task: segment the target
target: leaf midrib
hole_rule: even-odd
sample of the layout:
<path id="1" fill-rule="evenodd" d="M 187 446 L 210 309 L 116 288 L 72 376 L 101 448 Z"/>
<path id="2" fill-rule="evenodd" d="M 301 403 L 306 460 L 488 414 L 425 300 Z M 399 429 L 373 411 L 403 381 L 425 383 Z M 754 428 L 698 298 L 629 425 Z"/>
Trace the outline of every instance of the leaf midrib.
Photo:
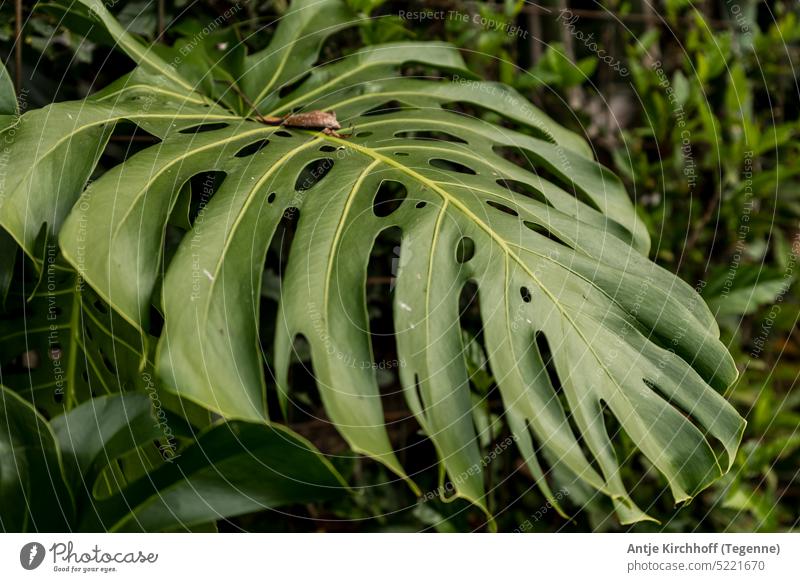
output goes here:
<path id="1" fill-rule="evenodd" d="M 208 291 L 208 300 L 205 305 L 203 321 L 207 321 L 211 305 L 211 299 L 216 283 L 220 279 L 219 275 L 238 226 L 249 208 L 254 198 L 253 194 L 276 172 L 289 160 L 298 153 L 320 142 L 320 138 L 316 138 L 305 142 L 290 150 L 269 167 L 269 168 L 247 192 L 246 200 L 241 209 L 237 213 L 233 223 L 230 228 L 230 234 L 226 239 L 224 243 L 217 262 L 214 267 Z"/>
<path id="2" fill-rule="evenodd" d="M 118 95 L 124 94 L 133 90 L 140 89 L 146 90 L 150 93 L 159 93 L 170 96 L 175 97 L 176 99 L 198 104 L 199 105 L 207 105 L 208 101 L 201 97 L 195 98 L 192 96 L 195 94 L 183 94 L 142 83 L 125 85 L 123 88 L 100 97 L 90 98 L 86 101 L 93 102 L 102 102 L 110 99 Z"/>
<path id="3" fill-rule="evenodd" d="M 112 241 L 118 237 L 123 227 L 135 208 L 157 180 L 166 172 L 176 164 L 208 150 L 217 148 L 246 138 L 264 133 L 270 134 L 278 130 L 279 126 L 271 127 L 258 126 L 259 127 L 202 145 L 191 149 L 177 156 L 172 158 L 158 169 L 155 174 L 151 174 L 147 181 L 141 186 L 130 204 L 116 224 L 116 226 L 112 232 Z M 119 178 L 122 179 L 123 171 L 120 171 Z"/>
<path id="4" fill-rule="evenodd" d="M 457 208 L 487 234 L 539 287 L 557 308 L 564 318 L 575 330 L 603 371 L 629 405 L 633 406 L 624 389 L 617 381 L 585 336 L 580 327 L 564 309 L 558 299 L 510 247 L 505 241 L 467 207 L 441 187 L 435 182 L 393 159 L 383 155 L 370 148 L 356 144 L 340 138 L 319 134 L 322 139 L 353 149 L 367 156 L 394 167 L 418 181 L 441 196 L 444 202 L 448 202 Z"/>
<path id="5" fill-rule="evenodd" d="M 118 222 L 116 227 L 112 232 L 111 240 L 116 239 L 125 221 L 142 195 L 147 192 L 155 179 L 168 168 L 175 163 L 176 159 L 173 159 L 165 166 L 160 169 L 155 178 L 151 176 L 143 188 L 141 188 L 131 204 Z M 259 127 L 243 134 L 237 134 L 229 138 L 217 141 L 201 146 L 181 155 L 178 159 L 183 159 L 197 153 L 198 151 L 218 146 L 222 143 L 226 143 L 240 139 L 244 136 L 257 133 L 265 132 L 270 133 L 280 128 L 278 127 Z M 100 286 L 91 286 L 99 296 L 107 303 L 115 308 L 122 318 L 141 332 L 143 331 L 140 322 L 135 321 L 126 313 L 117 307 L 116 305 Z M 77 268 L 76 262 L 71 259 L 66 249 L 62 249 L 65 257 Z M 94 280 L 87 273 L 79 270 L 82 276 L 88 281 Z M 241 120 L 241 118 L 235 117 L 234 119 Z"/>
<path id="6" fill-rule="evenodd" d="M 348 193 L 340 219 L 337 223 L 336 230 L 330 247 L 324 280 L 323 299 L 323 313 L 326 314 L 326 333 L 328 329 L 327 322 L 329 319 L 327 316 L 328 311 L 330 287 L 330 282 L 332 278 L 332 272 L 341 235 L 347 217 L 355 196 L 364 180 L 374 167 L 381 162 L 376 159 L 365 168 L 359 175 L 353 184 Z"/>
<path id="7" fill-rule="evenodd" d="M 549 289 L 527 266 L 517 254 L 511 250 L 511 245 L 498 236 L 494 231 L 455 197 L 439 186 L 437 182 L 426 178 L 412 169 L 365 146 L 360 146 L 332 136 L 324 136 L 329 140 L 352 147 L 364 154 L 376 159 L 381 159 L 384 163 L 395 167 L 412 177 L 420 181 L 441 196 L 445 202 L 449 201 L 491 237 L 509 257 L 513 259 L 550 299 L 567 322 L 571 325 L 618 393 L 627 403 L 630 408 L 635 410 L 635 406 L 622 386 L 608 368 L 592 344 L 584 334 L 582 329 L 563 307 L 557 297 Z M 702 432 L 694 423 L 690 423 L 701 435 L 713 459 L 719 475 L 723 474 L 722 470 L 716 455 Z M 672 475 L 667 472 L 663 473 L 671 484 L 673 483 Z M 641 426 L 641 419 L 635 415 L 631 420 Z M 662 462 L 666 464 L 668 460 L 662 457 Z"/>

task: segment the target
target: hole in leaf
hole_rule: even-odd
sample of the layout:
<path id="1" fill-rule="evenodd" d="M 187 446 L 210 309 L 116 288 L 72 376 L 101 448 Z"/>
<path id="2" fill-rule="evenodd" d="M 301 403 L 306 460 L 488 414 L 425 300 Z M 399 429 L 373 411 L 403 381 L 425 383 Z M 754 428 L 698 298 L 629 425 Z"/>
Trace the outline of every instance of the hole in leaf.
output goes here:
<path id="1" fill-rule="evenodd" d="M 309 71 L 299 77 L 295 80 L 285 84 L 278 89 L 278 95 L 280 99 L 287 96 L 301 85 L 311 76 L 311 72 Z"/>
<path id="2" fill-rule="evenodd" d="M 472 390 L 481 396 L 490 399 L 490 392 L 495 385 L 484 345 L 483 323 L 481 317 L 481 303 L 479 287 L 474 280 L 468 280 L 463 286 L 459 295 L 459 322 L 464 361 L 467 369 L 468 377 Z"/>
<path id="3" fill-rule="evenodd" d="M 407 195 L 407 189 L 402 183 L 392 180 L 383 180 L 380 185 L 373 201 L 373 211 L 376 216 L 381 217 L 387 217 L 397 210 L 405 199 Z"/>
<path id="4" fill-rule="evenodd" d="M 459 297 L 459 314 L 461 326 L 465 330 L 472 336 L 479 337 L 482 332 L 482 324 L 480 312 L 479 289 L 477 283 L 473 280 L 468 280 L 462 287 Z"/>
<path id="5" fill-rule="evenodd" d="M 523 133 L 531 134 L 538 138 L 554 144 L 554 139 L 539 128 L 533 125 L 523 124 L 502 116 L 502 113 L 493 110 L 482 106 L 466 102 L 456 101 L 442 104 L 441 108 L 452 112 L 472 118 L 483 119 L 491 118 L 495 120 L 499 114 L 501 118 L 499 125 L 516 130 L 524 129 Z"/>
<path id="6" fill-rule="evenodd" d="M 300 215 L 299 209 L 295 207 L 289 207 L 284 212 L 278 225 L 273 235 L 268 248 L 267 260 L 268 264 L 273 265 L 276 273 L 281 277 L 285 270 L 290 250 L 296 230 Z"/>
<path id="7" fill-rule="evenodd" d="M 628 450 L 632 450 L 633 444 L 629 439 L 631 438 L 625 432 L 617 418 L 614 415 L 610 407 L 605 400 L 601 399 L 599 403 L 603 414 L 603 422 L 606 428 L 608 434 L 612 442 L 615 446 L 615 451 L 620 459 L 624 459 L 627 455 L 625 445 L 629 446 Z M 628 442 L 621 442 L 624 438 Z"/>
<path id="8" fill-rule="evenodd" d="M 535 344 L 545 368 L 547 374 L 554 391 L 554 395 L 560 403 L 562 409 L 565 411 L 567 422 L 580 448 L 583 455 L 587 461 L 598 474 L 602 476 L 603 474 L 599 464 L 584 440 L 582 434 L 575 421 L 574 415 L 570 407 L 556 368 L 549 342 L 543 332 L 537 331 L 534 336 Z"/>
<path id="9" fill-rule="evenodd" d="M 569 245 L 562 240 L 545 227 L 537 223 L 530 221 L 523 221 L 523 224 L 529 229 L 545 237 L 566 247 L 573 248 Z"/>
<path id="10" fill-rule="evenodd" d="M 112 134 L 106 147 L 102 152 L 96 173 L 101 169 L 104 171 L 117 165 L 139 152 L 162 142 L 160 138 L 150 133 L 133 123 L 121 122 L 114 127 Z"/>
<path id="11" fill-rule="evenodd" d="M 397 348 L 392 309 L 387 306 L 387 298 L 394 290 L 401 264 L 402 232 L 399 227 L 390 227 L 381 231 L 376 238 L 370 251 L 367 271 L 365 295 L 369 320 L 368 327 L 373 357 L 371 362 L 356 362 L 357 367 L 372 366 L 378 383 L 382 390 L 381 397 L 385 410 L 401 410 L 405 408 L 400 383 Z"/>
<path id="12" fill-rule="evenodd" d="M 272 135 L 282 137 L 292 137 L 291 133 L 283 129 L 274 132 Z"/>
<path id="13" fill-rule="evenodd" d="M 404 157 L 409 156 L 409 153 L 407 152 L 395 152 L 394 156 L 395 155 L 400 157 Z"/>
<path id="14" fill-rule="evenodd" d="M 354 29 L 356 27 L 344 27 L 338 26 L 336 31 L 329 35 L 326 34 L 324 40 L 322 40 L 322 49 L 318 58 L 309 69 L 313 70 L 325 64 L 337 62 L 347 56 L 352 55 L 352 47 L 356 45 L 360 36 Z M 261 46 L 267 46 L 267 40 L 261 41 Z M 325 30 L 326 33 L 336 28 L 332 25 L 331 28 Z M 273 27 L 269 27 L 265 32 L 269 31 Z M 314 38 L 319 34 L 317 33 Z"/>
<path id="15" fill-rule="evenodd" d="M 268 377 L 273 377 L 273 372 L 269 367 L 269 362 L 274 361 L 270 356 L 274 353 L 274 340 L 277 323 L 282 316 L 278 307 L 281 295 L 281 279 L 286 267 L 287 262 L 300 214 L 298 208 L 290 207 L 283 212 L 278 224 L 269 241 L 264 263 L 260 293 L 261 305 L 259 320 L 259 341 L 266 365 Z M 267 391 L 267 399 L 276 397 L 276 391 Z M 268 203 L 270 197 L 274 198 L 274 191 L 268 198 Z"/>
<path id="16" fill-rule="evenodd" d="M 203 172 L 195 175 L 190 178 L 190 186 L 192 196 L 189 211 L 189 220 L 192 225 L 225 181 L 227 173 L 218 171 L 211 172 Z"/>
<path id="17" fill-rule="evenodd" d="M 516 217 L 520 216 L 516 211 L 509 207 L 500 203 L 488 199 L 487 203 L 489 206 L 506 214 Z"/>
<path id="18" fill-rule="evenodd" d="M 371 251 L 367 269 L 367 294 L 368 310 L 371 314 L 374 310 L 391 311 L 385 309 L 387 292 L 393 291 L 396 278 L 399 274 L 402 237 L 402 230 L 398 227 L 394 226 L 382 230 L 376 238 Z"/>
<path id="19" fill-rule="evenodd" d="M 163 332 L 164 320 L 163 315 L 155 306 L 151 305 L 149 312 L 148 332 L 154 337 L 160 337 L 162 330 Z"/>
<path id="20" fill-rule="evenodd" d="M 414 386 L 416 395 L 420 408 L 422 412 L 424 416 L 426 411 L 426 406 L 425 401 L 422 396 L 420 380 L 419 375 L 415 373 L 414 376 Z"/>
<path id="21" fill-rule="evenodd" d="M 337 148 L 334 146 L 326 144 L 326 145 L 321 146 L 318 151 L 327 152 L 331 152 L 336 151 Z"/>
<path id="22" fill-rule="evenodd" d="M 107 370 L 112 374 L 117 375 L 117 370 L 114 365 L 106 355 L 106 354 L 101 351 L 100 354 L 103 363 Z"/>
<path id="23" fill-rule="evenodd" d="M 528 184 L 516 180 L 498 179 L 495 183 L 506 189 L 546 205 L 552 207 L 552 205 L 543 194 Z"/>
<path id="24" fill-rule="evenodd" d="M 390 114 L 402 110 L 416 109 L 414 107 L 407 105 L 395 100 L 393 100 L 381 104 L 372 108 L 361 114 L 363 116 L 374 116 Z"/>
<path id="25" fill-rule="evenodd" d="M 431 83 L 436 82 L 443 83 L 448 82 L 452 82 L 453 77 L 452 72 L 444 68 L 440 68 L 435 65 L 414 60 L 413 58 L 403 63 L 400 69 L 400 74 L 404 77 L 423 79 Z"/>
<path id="26" fill-rule="evenodd" d="M 561 393 L 562 389 L 560 380 L 556 371 L 548 341 L 543 332 L 537 331 L 534 336 L 536 346 L 545 368 L 551 383 L 556 393 Z"/>
<path id="27" fill-rule="evenodd" d="M 438 131 L 401 131 L 395 133 L 393 137 L 418 140 L 423 140 L 444 141 L 456 143 L 467 144 L 468 142 L 456 136 L 446 132 Z"/>
<path id="28" fill-rule="evenodd" d="M 630 435 L 626 432 L 606 401 L 602 397 L 599 401 L 602 422 L 610 441 L 621 468 L 622 475 L 630 475 L 634 474 L 643 475 L 652 470 L 652 465 L 641 455 L 631 455 L 630 451 L 635 450 L 636 446 Z M 625 484 L 629 486 L 629 493 L 634 502 L 641 507 L 647 505 L 651 506 L 664 504 L 665 512 L 680 506 L 674 504 L 674 500 L 666 498 L 668 489 L 664 489 L 654 497 L 653 493 L 644 480 L 637 479 Z"/>
<path id="29" fill-rule="evenodd" d="M 368 137 L 373 135 L 373 132 L 369 131 L 365 131 L 363 132 L 359 132 L 355 137 L 359 138 Z"/>
<path id="30" fill-rule="evenodd" d="M 183 134 L 195 134 L 208 132 L 220 130 L 228 127 L 230 125 L 227 123 L 205 123 L 207 124 L 202 124 L 183 129 L 177 132 Z"/>
<path id="31" fill-rule="evenodd" d="M 493 146 L 493 152 L 536 174 L 540 179 L 551 183 L 572 194 L 578 200 L 595 210 L 600 211 L 596 203 L 568 177 L 571 169 L 565 162 L 557 159 L 551 162 L 526 149 L 506 146 Z M 565 165 L 559 174 L 554 166 L 560 164 Z M 602 192 L 603 184 L 601 179 L 597 186 Z"/>
<path id="32" fill-rule="evenodd" d="M 289 370 L 288 379 L 290 396 L 288 413 L 292 424 L 292 429 L 310 441 L 322 452 L 329 455 L 341 454 L 348 450 L 346 443 L 335 430 L 331 430 L 333 424 L 329 419 L 322 404 L 310 355 L 309 343 L 304 336 L 298 335 L 293 342 L 291 364 Z"/>
<path id="33" fill-rule="evenodd" d="M 419 209 L 423 208 L 425 207 L 427 203 L 425 201 L 421 201 L 417 203 L 415 207 Z"/>
<path id="34" fill-rule="evenodd" d="M 439 169 L 470 175 L 476 175 L 476 172 L 470 168 L 460 163 L 438 158 L 434 158 L 429 161 L 430 165 Z"/>
<path id="35" fill-rule="evenodd" d="M 276 197 L 276 193 L 275 192 L 271 192 L 273 193 L 270 193 L 267 199 L 268 204 L 272 204 L 274 201 Z"/>
<path id="36" fill-rule="evenodd" d="M 552 485 L 552 480 L 553 476 L 552 472 L 552 468 L 547 459 L 548 459 L 547 455 L 543 454 L 543 449 L 541 444 L 542 440 L 547 440 L 549 435 L 541 435 L 543 439 L 536 432 L 529 420 L 526 419 L 526 424 L 527 434 L 531 441 L 531 447 L 546 480 Z"/>
<path id="37" fill-rule="evenodd" d="M 308 163 L 299 173 L 295 183 L 295 191 L 300 192 L 309 190 L 325 177 L 334 166 L 334 160 L 330 158 L 322 158 Z"/>
<path id="38" fill-rule="evenodd" d="M 723 444 L 706 430 L 692 415 L 689 408 L 680 403 L 677 398 L 674 398 L 669 395 L 659 386 L 654 382 L 645 378 L 643 381 L 645 385 L 662 399 L 675 409 L 698 429 L 709 443 L 717 459 L 723 460 L 727 464 L 727 452 Z"/>
<path id="39" fill-rule="evenodd" d="M 522 299 L 525 303 L 530 303 L 532 298 L 531 292 L 528 288 L 524 286 L 520 288 L 520 292 Z"/>
<path id="40" fill-rule="evenodd" d="M 264 139 L 251 144 L 245 146 L 235 153 L 235 157 L 241 158 L 246 157 L 253 155 L 265 147 L 269 144 L 269 139 Z"/>
<path id="41" fill-rule="evenodd" d="M 290 359 L 291 365 L 299 363 L 307 363 L 311 362 L 311 348 L 310 343 L 303 334 L 297 334 L 293 339 Z M 310 369 L 304 366 L 304 372 L 311 373 L 311 378 L 313 379 L 313 374 Z M 320 400 L 318 397 L 314 399 L 317 404 Z M 295 384 L 294 381 L 290 384 Z M 294 380 L 295 378 L 290 379 Z"/>
<path id="42" fill-rule="evenodd" d="M 467 262 L 474 256 L 475 250 L 474 240 L 469 237 L 463 237 L 458 243 L 456 250 L 456 259 L 458 263 L 462 264 Z"/>

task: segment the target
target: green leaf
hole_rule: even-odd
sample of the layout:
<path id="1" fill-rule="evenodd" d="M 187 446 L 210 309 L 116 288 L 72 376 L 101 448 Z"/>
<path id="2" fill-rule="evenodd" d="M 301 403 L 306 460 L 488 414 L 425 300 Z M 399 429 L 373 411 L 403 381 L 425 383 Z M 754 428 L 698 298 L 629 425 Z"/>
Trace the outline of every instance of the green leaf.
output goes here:
<path id="1" fill-rule="evenodd" d="M 28 403 L 7 388 L 0 386 L 0 529 L 5 532 L 47 531 L 52 532 L 66 531 L 74 513 L 73 501 L 63 481 L 59 454 L 52 432 L 45 419 Z"/>
<path id="2" fill-rule="evenodd" d="M 12 80 L 4 65 L 0 61 L 0 119 L 4 116 L 15 116 L 19 112 L 16 94 Z"/>
<path id="3" fill-rule="evenodd" d="M 89 24 L 90 29 L 97 28 L 103 30 L 111 37 L 118 47 L 132 58 L 147 73 L 161 77 L 174 89 L 181 89 L 189 92 L 193 91 L 193 84 L 179 75 L 174 66 L 160 58 L 156 53 L 128 32 L 126 28 L 111 14 L 101 0 L 75 0 L 68 3 L 58 0 L 46 3 L 48 10 L 62 12 L 68 14 L 75 13 Z"/>
<path id="4" fill-rule="evenodd" d="M 154 531 L 194 528 L 224 518 L 283 505 L 330 499 L 347 493 L 347 486 L 328 462 L 305 440 L 283 427 L 238 422 L 218 425 L 200 434 L 195 443 L 176 454 L 167 456 L 167 461 L 129 484 L 124 479 L 115 483 L 116 494 L 99 497 L 97 483 L 103 471 L 131 450 L 136 454 L 128 460 L 146 466 L 145 456 L 153 441 L 164 436 L 164 427 L 153 414 L 149 397 L 141 393 L 95 398 L 54 419 L 51 427 L 23 398 L 0 386 L 0 525 L 4 531 Z"/>
<path id="5" fill-rule="evenodd" d="M 562 45 L 550 45 L 545 54 L 545 59 L 551 71 L 557 75 L 560 80 L 560 85 L 566 88 L 580 84 L 586 81 L 587 77 L 591 75 L 597 66 L 597 59 L 593 57 L 589 57 L 576 64 L 567 56 Z"/>
<path id="6" fill-rule="evenodd" d="M 16 123 L 19 110 L 17 98 L 12 79 L 2 62 L 0 62 L 0 133 L 1 133 Z"/>
<path id="7" fill-rule="evenodd" d="M 143 349 L 142 337 L 76 277 L 76 273 L 57 261 L 55 246 L 49 245 L 40 280 L 16 280 L 7 300 L 9 314 L 0 320 L 0 364 L 5 384 L 52 418 L 95 395 L 108 394 L 145 387 L 140 367 Z"/>
<path id="8" fill-rule="evenodd" d="M 119 531 L 169 529 L 200 524 L 212 520 L 286 505 L 324 501 L 348 494 L 347 485 L 330 464 L 306 441 L 291 431 L 278 425 L 263 425 L 241 422 L 219 425 L 199 436 L 197 444 L 187 448 L 175 462 L 167 465 L 131 486 L 125 491 L 124 498 L 116 497 L 100 503 L 100 513 L 105 523 L 111 524 L 122 502 L 126 516 L 109 529 Z M 129 512 L 128 503 L 135 509 Z"/>
<path id="9" fill-rule="evenodd" d="M 674 92 L 676 104 L 679 106 L 684 106 L 688 101 L 691 91 L 691 85 L 683 73 L 679 69 L 673 76 L 672 84 Z"/>
<path id="10" fill-rule="evenodd" d="M 18 246 L 12 237 L 5 231 L 0 228 L 0 313 L 5 310 L 7 296 L 10 287 L 12 283 L 18 250 Z"/>
<path id="11" fill-rule="evenodd" d="M 588 145 L 503 85 L 474 80 L 454 47 L 440 43 L 396 43 L 369 47 L 332 63 L 311 67 L 330 25 L 300 1 L 279 27 L 267 51 L 246 58 L 256 72 L 242 86 L 264 115 L 331 109 L 347 129 L 347 138 L 297 128 L 268 126 L 205 105 L 203 97 L 157 83 L 143 54 L 125 37 L 117 40 L 141 65 L 134 74 L 141 92 L 128 79 L 86 102 L 59 104 L 29 115 L 12 150 L 21 175 L 10 198 L 13 217 L 2 224 L 30 250 L 28 234 L 45 223 L 57 234 L 65 257 L 108 304 L 144 334 L 151 304 L 162 305 L 165 320 L 155 364 L 159 376 L 177 395 L 236 421 L 230 425 L 253 437 L 267 419 L 265 373 L 259 331 L 261 280 L 266 252 L 284 218 L 298 218 L 282 283 L 273 356 L 268 366 L 285 410 L 291 397 L 288 371 L 296 336 L 305 336 L 325 411 L 353 450 L 372 456 L 405 478 L 386 432 L 373 358 L 365 296 L 366 272 L 374 242 L 385 229 L 399 226 L 403 235 L 392 306 L 402 385 L 409 407 L 433 443 L 458 496 L 487 509 L 458 309 L 460 292 L 467 282 L 477 283 L 486 352 L 518 445 L 544 493 L 552 497 L 537 455 L 558 459 L 566 471 L 612 498 L 623 522 L 648 518 L 631 500 L 603 416 L 606 407 L 639 449 L 665 477 L 677 502 L 688 500 L 723 474 L 735 455 L 745 423 L 720 394 L 738 375 L 711 313 L 693 289 L 645 258 L 650 240 L 618 178 L 593 160 Z M 211 171 L 225 173 L 224 178 L 167 265 L 163 255 L 165 228 L 190 178 Z M 139 124 L 164 140 L 106 172 L 81 193 L 110 127 L 121 118 Z M 138 520 L 161 529 L 159 503 L 150 490 L 135 494 Z M 77 148 L 67 140 L 45 145 L 53 159 L 41 159 L 38 142 L 71 126 L 87 140 Z M 136 521 L 121 514 L 121 499 L 110 503 L 102 523 L 113 530 L 135 526 Z M 175 466 L 208 475 L 190 459 L 157 469 L 157 483 L 176 483 Z M 169 93 L 142 112 L 148 82 Z M 201 523 L 210 517 L 197 504 L 187 503 L 186 522 Z M 323 8 L 335 15 L 333 28 L 343 24 L 343 3 L 325 0 Z M 59 161 L 67 171 L 66 179 L 45 181 Z M 403 74 L 410 64 L 427 72 L 413 79 Z M 230 439 L 212 429 L 204 438 Z M 276 92 L 307 70 L 309 76 Z M 169 490 L 191 495 L 182 484 Z"/>
<path id="12" fill-rule="evenodd" d="M 296 0 L 291 3 L 289 11 L 283 16 L 268 47 L 262 51 L 246 56 L 241 84 L 243 90 L 253 104 L 264 112 L 279 98 L 279 92 L 285 86 L 297 82 L 312 68 L 318 56 L 322 44 L 329 36 L 342 29 L 357 24 L 357 20 L 345 2 L 338 0 Z"/>
<path id="13" fill-rule="evenodd" d="M 72 491 L 83 494 L 78 501 L 89 502 L 82 509 L 91 513 L 91 501 L 90 492 L 94 491 L 96 481 L 104 468 L 127 452 L 164 436 L 152 413 L 150 399 L 140 392 L 121 395 L 111 395 L 95 398 L 52 420 L 52 427 L 59 445 L 65 468 L 65 478 Z"/>
<path id="14" fill-rule="evenodd" d="M 785 294 L 794 280 L 794 276 L 788 276 L 784 271 L 756 266 L 741 265 L 735 272 L 726 271 L 718 274 L 709 280 L 708 284 L 704 291 L 704 295 L 712 311 L 718 318 L 731 315 L 740 316 L 752 314 L 761 306 L 772 303 L 779 297 Z"/>
<path id="15" fill-rule="evenodd" d="M 748 79 L 746 70 L 741 64 L 735 63 L 730 67 L 728 82 L 725 93 L 725 108 L 728 114 L 734 122 L 741 122 L 741 120 L 749 120 L 752 116 L 753 98 L 751 84 Z"/>
<path id="16" fill-rule="evenodd" d="M 30 256 L 36 257 L 35 243 L 43 225 L 47 225 L 49 233 L 55 233 L 85 187 L 116 124 L 123 121 L 132 121 L 149 133 L 159 136 L 197 124 L 234 120 L 239 118 L 219 108 L 207 106 L 203 97 L 192 93 L 181 94 L 170 88 L 170 79 L 147 74 L 143 69 L 137 69 L 86 101 L 58 104 L 30 111 L 23 116 L 25 126 L 16 129 L 8 154 L 8 167 L 20 169 L 7 174 L 0 203 L 0 223 Z"/>
<path id="17" fill-rule="evenodd" d="M 346 0 L 346 4 L 352 9 L 358 12 L 362 12 L 366 14 L 369 14 L 386 2 L 386 0 Z"/>

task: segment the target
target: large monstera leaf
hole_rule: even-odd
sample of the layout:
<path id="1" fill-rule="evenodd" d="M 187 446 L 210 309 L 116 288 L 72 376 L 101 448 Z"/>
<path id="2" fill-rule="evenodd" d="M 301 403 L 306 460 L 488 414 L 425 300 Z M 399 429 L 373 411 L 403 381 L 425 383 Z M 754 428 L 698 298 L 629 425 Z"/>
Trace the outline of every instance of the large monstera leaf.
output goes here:
<path id="1" fill-rule="evenodd" d="M 720 394 L 738 374 L 710 313 L 693 289 L 646 258 L 650 240 L 618 179 L 594 161 L 587 145 L 505 86 L 475 80 L 453 47 L 436 43 L 381 44 L 312 68 L 327 35 L 348 23 L 347 12 L 338 0 L 296 2 L 280 23 L 267 50 L 244 57 L 216 56 L 234 62 L 229 75 L 242 112 L 187 88 L 208 86 L 197 65 L 173 58 L 176 70 L 125 34 L 100 7 L 84 2 L 139 67 L 133 73 L 84 102 L 58 104 L 25 115 L 10 155 L 19 169 L 4 191 L 2 224 L 30 254 L 42 223 L 58 236 L 63 253 L 101 297 L 136 328 L 147 330 L 151 304 L 159 304 L 165 319 L 155 366 L 171 390 L 228 418 L 266 421 L 266 381 L 259 336 L 259 297 L 265 254 L 284 217 L 299 217 L 282 283 L 271 375 L 285 405 L 291 397 L 287 373 L 297 335 L 309 341 L 315 377 L 329 417 L 353 449 L 376 458 L 405 478 L 387 435 L 373 363 L 365 296 L 366 269 L 375 240 L 389 227 L 402 230 L 401 254 L 392 300 L 401 382 L 410 408 L 434 445 L 458 496 L 485 508 L 481 462 L 459 320 L 459 298 L 466 283 L 477 284 L 486 350 L 516 442 L 543 492 L 554 502 L 541 461 L 557 462 L 576 478 L 611 497 L 623 522 L 648 518 L 633 502 L 623 482 L 605 415 L 610 414 L 669 483 L 676 501 L 687 501 L 730 467 L 745 423 Z M 174 256 L 164 268 L 164 232 L 192 177 L 209 171 L 225 173 L 224 181 L 202 208 Z M 133 122 L 162 140 L 86 185 L 111 130 L 118 121 Z M 252 113 L 274 116 L 312 110 L 335 110 L 347 137 L 258 123 Z M 210 63 L 206 74 L 218 75 L 217 63 Z"/>

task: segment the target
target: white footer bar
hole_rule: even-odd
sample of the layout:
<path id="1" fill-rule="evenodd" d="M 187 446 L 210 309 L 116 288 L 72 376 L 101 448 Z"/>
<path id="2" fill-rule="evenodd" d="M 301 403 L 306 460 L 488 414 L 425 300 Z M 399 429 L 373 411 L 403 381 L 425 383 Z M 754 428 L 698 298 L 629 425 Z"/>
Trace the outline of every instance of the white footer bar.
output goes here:
<path id="1" fill-rule="evenodd" d="M 338 534 L 0 534 L 0 580 L 95 579 L 120 581 L 165 580 L 167 576 L 199 576 L 202 581 L 224 576 L 224 582 L 232 582 L 234 576 L 258 579 L 339 582 L 381 581 L 424 582 L 438 578 L 449 581 L 491 580 L 504 575 L 526 580 L 655 580 L 800 580 L 800 535 L 794 534 Z"/>

